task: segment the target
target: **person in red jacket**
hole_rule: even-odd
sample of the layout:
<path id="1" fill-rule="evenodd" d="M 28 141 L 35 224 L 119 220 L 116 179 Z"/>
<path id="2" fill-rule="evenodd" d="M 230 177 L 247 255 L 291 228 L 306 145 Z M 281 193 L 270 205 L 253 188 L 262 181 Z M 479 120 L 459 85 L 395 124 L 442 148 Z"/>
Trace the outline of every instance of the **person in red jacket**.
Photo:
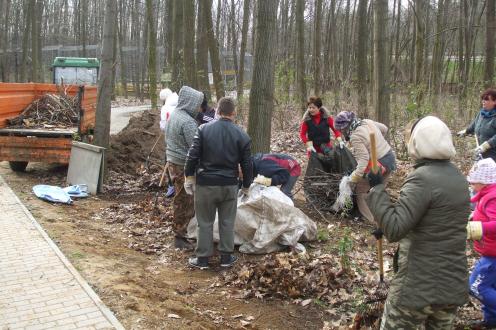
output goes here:
<path id="1" fill-rule="evenodd" d="M 491 328 L 496 327 L 496 162 L 491 158 L 487 158 L 477 162 L 470 171 L 467 179 L 476 193 L 476 195 L 472 197 L 471 202 L 477 202 L 476 206 L 472 216 L 472 220 L 468 222 L 467 229 L 467 238 L 474 240 L 474 249 L 482 256 L 474 267 L 470 276 L 469 283 L 470 293 L 481 301 L 484 320 L 476 325 Z"/>
<path id="2" fill-rule="evenodd" d="M 324 153 L 328 152 L 332 147 L 330 130 L 332 130 L 335 137 L 339 143 L 341 149 L 345 144 L 341 137 L 341 133 L 334 128 L 334 121 L 328 110 L 322 105 L 322 101 L 319 97 L 311 96 L 307 102 L 307 110 L 303 116 L 300 131 L 300 138 L 306 146 L 308 157 L 311 152 Z"/>

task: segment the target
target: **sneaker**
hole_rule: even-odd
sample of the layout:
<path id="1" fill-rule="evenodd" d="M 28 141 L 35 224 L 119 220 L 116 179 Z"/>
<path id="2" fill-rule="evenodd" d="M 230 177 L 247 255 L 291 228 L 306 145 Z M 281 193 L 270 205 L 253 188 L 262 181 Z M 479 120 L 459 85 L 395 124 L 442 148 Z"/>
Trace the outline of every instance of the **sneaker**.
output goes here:
<path id="1" fill-rule="evenodd" d="M 170 185 L 172 186 L 168 186 L 167 193 L 166 191 L 165 197 L 169 198 L 174 196 L 175 194 L 175 190 L 174 186 Z"/>
<path id="2" fill-rule="evenodd" d="M 191 257 L 190 259 L 189 257 L 188 263 L 190 266 L 198 268 L 202 270 L 208 269 L 209 268 L 208 261 L 209 258 L 207 257 Z"/>
<path id="3" fill-rule="evenodd" d="M 195 247 L 192 243 L 185 238 L 181 237 L 175 237 L 174 246 L 176 248 L 184 250 L 193 250 Z"/>
<path id="4" fill-rule="evenodd" d="M 234 255 L 230 254 L 226 254 L 228 255 L 221 255 L 220 264 L 221 267 L 225 267 L 227 268 L 232 266 L 238 259 L 238 257 Z"/>

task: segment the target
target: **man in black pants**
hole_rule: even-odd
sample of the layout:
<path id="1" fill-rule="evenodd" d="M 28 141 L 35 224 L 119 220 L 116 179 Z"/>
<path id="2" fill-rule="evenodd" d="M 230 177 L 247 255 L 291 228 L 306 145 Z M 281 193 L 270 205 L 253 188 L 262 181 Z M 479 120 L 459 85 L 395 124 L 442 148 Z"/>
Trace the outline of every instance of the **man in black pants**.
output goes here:
<path id="1" fill-rule="evenodd" d="M 209 265 L 209 259 L 213 254 L 213 225 L 218 211 L 220 241 L 218 247 L 220 254 L 220 267 L 230 267 L 238 258 L 233 254 L 234 248 L 234 224 L 237 208 L 238 182 L 238 166 L 240 165 L 243 176 L 242 192 L 246 194 L 253 179 L 251 155 L 251 139 L 242 129 L 233 123 L 235 116 L 235 106 L 232 99 L 225 97 L 219 101 L 218 110 L 221 119 L 200 126 L 194 138 L 193 143 L 188 152 L 185 167 L 185 180 L 184 187 L 187 193 L 194 194 L 194 201 L 196 216 L 198 223 L 198 235 L 196 251 L 196 256 L 189 259 L 189 265 L 202 269 L 207 269 Z"/>

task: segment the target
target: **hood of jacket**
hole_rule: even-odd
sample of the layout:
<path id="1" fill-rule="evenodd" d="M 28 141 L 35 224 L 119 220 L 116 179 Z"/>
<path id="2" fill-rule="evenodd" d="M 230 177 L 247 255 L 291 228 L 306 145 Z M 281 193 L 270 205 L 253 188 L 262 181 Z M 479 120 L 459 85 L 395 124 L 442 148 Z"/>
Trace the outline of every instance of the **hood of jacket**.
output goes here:
<path id="1" fill-rule="evenodd" d="M 322 118 L 327 118 L 331 116 L 330 112 L 329 111 L 326 107 L 322 106 L 320 109 L 320 111 Z M 307 121 L 311 119 L 311 116 L 308 110 L 308 108 L 303 115 L 302 120 L 303 122 Z"/>
<path id="2" fill-rule="evenodd" d="M 411 136 L 408 142 L 408 153 L 414 160 L 425 159 L 447 160 L 453 158 L 456 153 L 452 139 L 451 132 L 445 123 L 435 116 L 427 116 L 417 122 L 412 131 Z"/>
<path id="3" fill-rule="evenodd" d="M 202 102 L 204 97 L 203 93 L 192 88 L 188 86 L 183 86 L 180 90 L 178 95 L 178 99 L 177 103 L 176 110 L 181 110 L 187 112 L 191 117 L 196 118 L 200 106 Z"/>

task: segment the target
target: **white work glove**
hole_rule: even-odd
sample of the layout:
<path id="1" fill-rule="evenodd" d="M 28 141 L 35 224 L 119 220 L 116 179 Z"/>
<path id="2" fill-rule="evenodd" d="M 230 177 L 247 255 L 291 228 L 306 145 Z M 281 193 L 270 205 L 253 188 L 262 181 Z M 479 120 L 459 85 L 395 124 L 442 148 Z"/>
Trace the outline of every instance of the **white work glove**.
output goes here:
<path id="1" fill-rule="evenodd" d="M 357 175 L 355 171 L 350 175 L 350 184 L 355 184 L 359 182 L 362 178 L 361 176 Z"/>
<path id="2" fill-rule="evenodd" d="M 469 221 L 466 228 L 467 228 L 467 239 L 470 240 L 478 240 L 482 239 L 483 234 L 482 223 L 479 221 Z"/>
<path id="3" fill-rule="evenodd" d="M 340 149 L 344 149 L 345 145 L 345 143 L 341 137 L 338 137 L 337 140 L 339 143 L 339 145 Z"/>
<path id="4" fill-rule="evenodd" d="M 476 156 L 483 153 L 491 148 L 490 144 L 487 141 L 483 143 L 476 148 L 474 149 L 474 153 Z"/>
<path id="5" fill-rule="evenodd" d="M 238 192 L 238 197 L 249 197 L 249 188 L 242 187 Z"/>
<path id="6" fill-rule="evenodd" d="M 308 141 L 305 143 L 307 152 L 316 152 L 316 150 L 313 145 L 313 142 L 312 141 Z"/>
<path id="7" fill-rule="evenodd" d="M 186 178 L 185 176 L 184 188 L 187 194 L 189 195 L 193 195 L 195 191 L 195 187 L 196 185 L 194 176 L 187 176 Z"/>
<path id="8" fill-rule="evenodd" d="M 257 176 L 254 180 L 254 182 L 268 187 L 271 186 L 272 182 L 272 179 L 264 176 L 262 175 L 257 175 Z"/>
<path id="9" fill-rule="evenodd" d="M 466 130 L 464 129 L 464 130 L 459 131 L 455 134 L 459 137 L 464 137 L 466 134 Z"/>

